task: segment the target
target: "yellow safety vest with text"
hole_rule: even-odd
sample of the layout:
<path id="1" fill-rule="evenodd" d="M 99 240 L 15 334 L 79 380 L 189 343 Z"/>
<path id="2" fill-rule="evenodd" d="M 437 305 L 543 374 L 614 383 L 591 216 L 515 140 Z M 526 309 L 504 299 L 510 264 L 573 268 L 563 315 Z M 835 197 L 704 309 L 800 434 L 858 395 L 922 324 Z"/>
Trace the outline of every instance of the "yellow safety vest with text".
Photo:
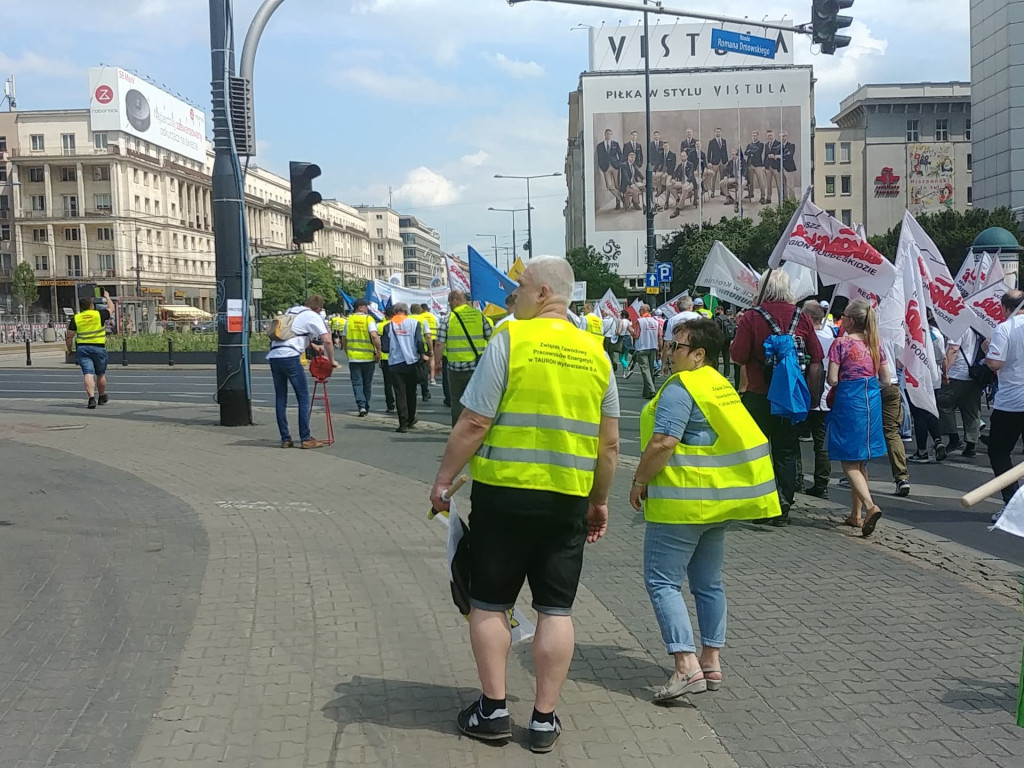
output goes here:
<path id="1" fill-rule="evenodd" d="M 475 362 L 479 356 L 483 354 L 487 344 L 487 340 L 484 335 L 484 323 L 488 322 L 480 311 L 467 304 L 454 308 L 449 317 L 445 349 L 446 355 L 450 363 Z"/>
<path id="2" fill-rule="evenodd" d="M 75 314 L 74 319 L 76 330 L 76 345 L 90 345 L 105 346 L 105 327 L 98 310 L 92 309 Z"/>
<path id="3" fill-rule="evenodd" d="M 587 331 L 592 334 L 603 337 L 602 322 L 600 317 L 591 313 L 585 314 L 585 318 L 587 325 Z"/>
<path id="4" fill-rule="evenodd" d="M 695 309 L 697 313 L 706 318 L 712 318 L 712 312 L 706 308 Z"/>
<path id="5" fill-rule="evenodd" d="M 649 522 L 675 524 L 706 524 L 734 520 L 745 520 L 779 516 L 781 512 L 768 441 L 743 405 L 733 385 L 711 366 L 705 366 L 697 370 L 680 372 L 671 377 L 642 411 L 640 416 L 641 450 L 645 450 L 654 432 L 655 415 L 660 398 L 666 387 L 680 381 L 717 435 L 713 446 L 692 446 L 679 442 L 666 466 L 649 481 L 644 505 L 645 519 Z"/>
<path id="6" fill-rule="evenodd" d="M 368 315 L 358 313 L 348 317 L 346 335 L 347 341 L 346 350 L 349 360 L 355 362 L 373 361 L 375 351 L 368 328 L 369 322 L 373 319 Z"/>
<path id="7" fill-rule="evenodd" d="M 378 331 L 381 339 L 385 338 L 387 332 L 387 328 L 392 320 L 388 319 L 382 322 L 378 327 Z M 381 359 L 385 362 L 387 362 L 389 358 L 389 353 L 384 351 L 382 347 Z"/>
<path id="8" fill-rule="evenodd" d="M 609 384 L 610 362 L 598 338 L 577 328 L 567 320 L 541 318 L 503 324 L 495 333 L 508 333 L 510 346 L 507 385 L 496 416 L 470 465 L 474 480 L 497 486 L 549 491 L 575 496 L 586 496 L 590 493 L 597 463 L 602 402 Z"/>
<path id="9" fill-rule="evenodd" d="M 344 320 L 340 317 L 333 317 L 330 321 L 330 327 L 333 332 L 339 332 L 343 329 L 344 325 Z"/>
<path id="10" fill-rule="evenodd" d="M 432 339 L 436 338 L 438 322 L 436 317 L 430 312 L 424 312 L 417 316 L 417 319 L 421 321 L 421 323 L 426 323 Z"/>

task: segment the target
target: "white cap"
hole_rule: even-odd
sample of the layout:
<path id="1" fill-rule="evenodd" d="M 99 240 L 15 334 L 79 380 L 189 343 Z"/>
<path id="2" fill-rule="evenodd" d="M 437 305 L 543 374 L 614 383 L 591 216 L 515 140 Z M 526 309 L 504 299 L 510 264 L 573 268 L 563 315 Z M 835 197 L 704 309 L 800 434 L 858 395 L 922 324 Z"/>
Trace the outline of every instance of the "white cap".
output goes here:
<path id="1" fill-rule="evenodd" d="M 695 298 L 693 301 L 694 306 L 698 306 L 703 307 L 704 303 L 702 299 L 700 298 Z"/>
<path id="2" fill-rule="evenodd" d="M 828 309 L 830 305 L 828 301 L 821 300 L 819 303 L 820 306 L 825 309 Z"/>

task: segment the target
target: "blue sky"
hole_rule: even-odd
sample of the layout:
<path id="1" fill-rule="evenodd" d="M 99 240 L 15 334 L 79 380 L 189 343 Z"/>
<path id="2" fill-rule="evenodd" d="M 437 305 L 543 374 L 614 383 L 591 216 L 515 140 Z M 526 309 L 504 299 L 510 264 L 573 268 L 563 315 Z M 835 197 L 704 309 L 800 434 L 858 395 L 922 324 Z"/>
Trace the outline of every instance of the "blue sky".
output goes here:
<path id="1" fill-rule="evenodd" d="M 396 210 L 414 214 L 441 233 L 444 249 L 464 254 L 467 242 L 490 254 L 494 242 L 476 233 L 496 233 L 501 247 L 511 244 L 510 215 L 488 212 L 487 207 L 525 207 L 524 182 L 492 179 L 495 173 L 534 174 L 563 171 L 567 128 L 567 98 L 587 64 L 587 33 L 573 28 L 575 24 L 634 23 L 639 14 L 530 1 L 511 7 L 502 0 L 287 0 L 274 15 L 259 47 L 255 91 L 260 165 L 286 174 L 288 160 L 315 161 L 324 169 L 317 189 L 350 203 L 385 204 L 391 187 Z M 8 3 L 0 52 L 0 74 L 16 73 L 20 110 L 87 107 L 87 68 L 103 63 L 138 71 L 209 110 L 210 74 L 208 4 L 205 0 L 106 0 L 101 4 L 72 0 Z M 840 100 L 862 83 L 969 80 L 969 0 L 858 0 L 852 10 L 854 44 L 835 57 L 813 56 L 806 40 L 797 44 L 797 62 L 815 65 L 815 106 L 819 125 L 827 125 Z M 564 247 L 564 180 L 548 178 L 533 182 L 535 253 L 560 253 Z M 702 0 L 666 0 L 666 6 L 751 17 L 810 19 L 810 0 L 724 4 Z M 235 0 L 236 44 L 239 50 L 258 0 Z M 525 242 L 525 220 L 518 216 L 517 240 Z"/>

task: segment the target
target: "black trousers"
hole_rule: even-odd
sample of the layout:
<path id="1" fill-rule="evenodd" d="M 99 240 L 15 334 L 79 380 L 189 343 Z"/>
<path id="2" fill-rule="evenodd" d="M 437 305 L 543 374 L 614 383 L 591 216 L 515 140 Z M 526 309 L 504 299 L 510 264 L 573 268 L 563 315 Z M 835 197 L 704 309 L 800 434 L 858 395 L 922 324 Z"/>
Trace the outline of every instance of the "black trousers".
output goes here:
<path id="1" fill-rule="evenodd" d="M 394 382 L 387 360 L 381 360 L 380 365 L 383 377 L 383 381 L 386 404 L 387 411 L 392 411 L 396 408 Z"/>
<path id="2" fill-rule="evenodd" d="M 918 453 L 927 453 L 928 443 L 928 438 L 930 435 L 933 441 L 941 441 L 941 435 L 939 417 L 924 409 L 916 407 L 911 401 L 910 408 L 913 421 L 916 444 Z M 937 398 L 939 390 L 934 390 Z"/>
<path id="3" fill-rule="evenodd" d="M 772 415 L 767 395 L 745 392 L 741 397 L 743 403 L 752 417 L 769 441 L 777 486 L 783 505 L 791 505 L 794 501 L 797 478 L 797 458 L 799 451 L 798 428 L 788 421 Z"/>
<path id="4" fill-rule="evenodd" d="M 413 364 L 397 364 L 391 366 L 390 370 L 393 382 L 400 427 L 410 427 L 416 420 L 418 377 L 417 366 Z"/>
<path id="5" fill-rule="evenodd" d="M 444 399 L 444 402 L 449 405 L 451 404 L 450 389 L 448 374 L 448 361 L 446 357 L 442 359 L 442 371 L 441 375 Z"/>
<path id="6" fill-rule="evenodd" d="M 990 462 L 994 475 L 998 476 L 1012 468 L 1011 452 L 1024 433 L 1024 412 L 1006 411 L 995 409 L 991 413 L 988 452 Z M 1003 502 L 1009 502 L 1019 486 L 1015 483 L 1001 491 Z"/>

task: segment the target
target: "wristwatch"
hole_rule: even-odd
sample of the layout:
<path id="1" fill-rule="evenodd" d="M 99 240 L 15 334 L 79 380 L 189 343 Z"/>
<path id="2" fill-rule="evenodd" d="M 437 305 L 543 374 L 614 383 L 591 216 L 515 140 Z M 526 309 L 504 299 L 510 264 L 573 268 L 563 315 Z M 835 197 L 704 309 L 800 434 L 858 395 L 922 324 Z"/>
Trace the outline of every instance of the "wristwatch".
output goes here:
<path id="1" fill-rule="evenodd" d="M 633 486 L 639 487 L 643 487 L 647 485 L 649 483 L 645 482 L 637 482 L 635 474 L 632 479 L 632 482 Z"/>

